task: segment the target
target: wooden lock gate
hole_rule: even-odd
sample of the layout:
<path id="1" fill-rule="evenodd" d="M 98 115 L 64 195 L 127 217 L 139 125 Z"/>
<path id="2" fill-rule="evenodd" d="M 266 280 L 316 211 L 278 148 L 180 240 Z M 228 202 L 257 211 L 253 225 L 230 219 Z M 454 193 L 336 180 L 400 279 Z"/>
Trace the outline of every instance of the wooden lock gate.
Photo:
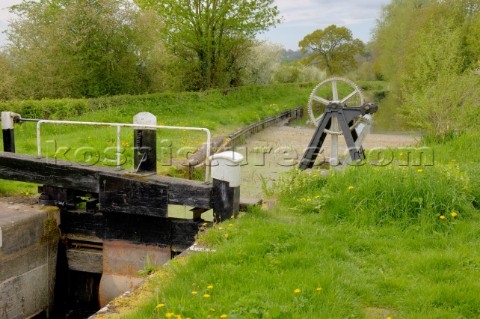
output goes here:
<path id="1" fill-rule="evenodd" d="M 229 186 L 228 182 L 213 179 L 213 183 L 175 178 L 165 176 L 138 174 L 100 166 L 86 166 L 78 163 L 14 153 L 13 127 L 6 132 L 5 152 L 0 153 L 0 179 L 12 180 L 40 184 L 40 202 L 49 205 L 57 205 L 60 209 L 61 220 L 60 228 L 65 246 L 66 259 L 70 270 L 96 274 L 100 277 L 98 297 L 102 306 L 115 297 L 137 285 L 142 280 L 137 271 L 146 266 L 146 260 L 153 264 L 163 264 L 192 245 L 199 230 L 204 223 L 201 214 L 208 210 L 213 209 L 214 222 L 220 222 L 230 218 L 238 213 L 239 191 Z M 168 205 L 192 206 L 194 214 L 193 219 L 181 219 L 168 217 Z M 67 295 L 72 287 L 66 287 Z"/>

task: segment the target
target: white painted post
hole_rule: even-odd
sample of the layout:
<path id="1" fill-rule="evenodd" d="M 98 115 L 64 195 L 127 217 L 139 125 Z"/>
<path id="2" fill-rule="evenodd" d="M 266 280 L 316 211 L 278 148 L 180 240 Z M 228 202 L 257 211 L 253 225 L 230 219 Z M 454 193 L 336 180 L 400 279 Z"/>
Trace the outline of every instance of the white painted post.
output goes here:
<path id="1" fill-rule="evenodd" d="M 4 152 L 10 152 L 15 153 L 15 147 L 14 128 L 15 120 L 20 118 L 20 115 L 13 112 L 1 112 L 2 131 L 3 135 Z"/>
<path id="2" fill-rule="evenodd" d="M 214 197 L 213 209 L 215 222 L 220 222 L 237 215 L 239 211 L 240 197 L 241 168 L 240 164 L 244 158 L 242 154 L 231 151 L 216 154 L 210 157 L 210 161 L 212 166 L 211 174 L 212 178 Z"/>
<path id="3" fill-rule="evenodd" d="M 134 131 L 134 165 L 137 173 L 150 173 L 156 174 L 157 169 L 156 156 L 156 128 L 146 127 L 144 128 L 136 128 Z M 140 112 L 134 116 L 133 123 L 135 124 L 155 126 L 157 121 L 156 116 L 148 112 Z"/>

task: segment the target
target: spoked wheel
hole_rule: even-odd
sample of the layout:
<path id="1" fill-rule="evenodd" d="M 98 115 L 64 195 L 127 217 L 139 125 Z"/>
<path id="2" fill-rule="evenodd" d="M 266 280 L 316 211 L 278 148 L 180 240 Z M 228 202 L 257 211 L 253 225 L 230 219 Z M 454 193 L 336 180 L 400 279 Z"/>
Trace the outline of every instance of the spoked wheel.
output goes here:
<path id="1" fill-rule="evenodd" d="M 364 104 L 364 97 L 361 90 L 356 84 L 349 80 L 344 78 L 334 77 L 335 78 L 330 78 L 318 84 L 311 93 L 308 104 L 308 110 L 310 118 L 313 124 L 317 126 L 324 115 L 326 106 L 329 104 L 334 103 L 344 104 L 348 107 L 358 107 Z M 339 135 L 342 133 L 337 123 L 332 123 L 330 128 L 325 129 L 326 134 Z M 361 122 L 361 116 L 352 122 L 349 128 L 353 129 Z"/>

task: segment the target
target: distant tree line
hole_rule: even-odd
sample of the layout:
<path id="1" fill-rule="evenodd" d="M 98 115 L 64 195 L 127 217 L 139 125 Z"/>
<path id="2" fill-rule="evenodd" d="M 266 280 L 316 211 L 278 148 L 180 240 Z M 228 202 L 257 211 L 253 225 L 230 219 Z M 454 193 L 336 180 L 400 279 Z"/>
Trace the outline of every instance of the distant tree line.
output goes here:
<path id="1" fill-rule="evenodd" d="M 273 82 L 321 81 L 327 74 L 344 73 L 356 68 L 357 56 L 363 53 L 363 43 L 352 38 L 350 30 L 333 26 L 323 30 L 317 30 L 300 42 L 301 51 L 286 51 L 281 46 L 255 40 L 256 35 L 280 23 L 279 12 L 273 0 L 137 0 L 133 2 L 129 0 L 25 0 L 9 9 L 16 15 L 6 31 L 8 42 L 0 51 L 0 100 L 13 99 L 34 99 L 72 97 L 92 97 L 123 94 L 138 94 L 167 91 L 202 90 L 252 84 L 267 84 Z M 332 46 L 326 54 L 321 52 L 322 45 Z"/>

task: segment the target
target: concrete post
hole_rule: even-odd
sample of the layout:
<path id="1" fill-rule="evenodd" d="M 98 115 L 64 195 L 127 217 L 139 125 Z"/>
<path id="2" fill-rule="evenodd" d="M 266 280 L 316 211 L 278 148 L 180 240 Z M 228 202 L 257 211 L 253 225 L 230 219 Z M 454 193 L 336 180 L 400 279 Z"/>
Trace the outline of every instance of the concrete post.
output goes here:
<path id="1" fill-rule="evenodd" d="M 134 166 L 137 173 L 144 174 L 156 174 L 157 170 L 156 145 L 156 129 L 146 128 L 134 129 Z M 148 112 L 142 112 L 135 115 L 133 119 L 134 124 L 152 125 L 156 125 L 156 117 L 152 114 Z"/>
<path id="2" fill-rule="evenodd" d="M 237 216 L 239 211 L 240 195 L 241 168 L 240 164 L 243 160 L 243 155 L 232 151 L 216 154 L 210 157 L 212 168 L 211 172 L 213 185 L 214 198 L 213 207 L 214 221 L 219 222 L 223 221 L 233 216 Z"/>

